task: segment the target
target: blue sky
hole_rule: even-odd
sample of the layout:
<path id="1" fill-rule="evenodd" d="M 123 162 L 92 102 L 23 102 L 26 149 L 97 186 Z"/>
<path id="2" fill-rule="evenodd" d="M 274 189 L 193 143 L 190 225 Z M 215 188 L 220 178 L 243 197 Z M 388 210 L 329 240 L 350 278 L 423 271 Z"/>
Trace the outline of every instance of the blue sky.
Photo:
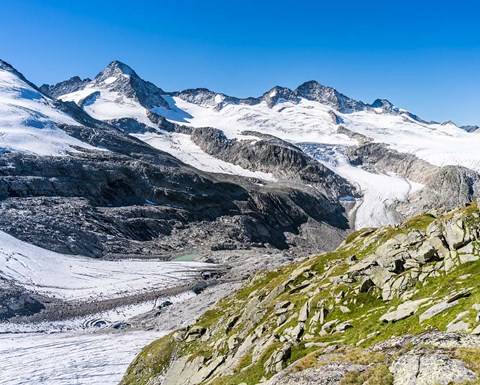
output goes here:
<path id="1" fill-rule="evenodd" d="M 475 0 L 437 1 L 362 1 L 356 0 L 332 1 L 250 1 L 171 0 L 167 1 L 16 0 L 3 2 L 0 15 L 0 58 L 9 62 L 37 84 L 57 82 L 75 75 L 92 77 L 111 61 L 117 58 L 132 66 L 140 75 L 168 91 L 201 86 L 236 96 L 257 96 L 275 85 L 294 87 L 305 81 L 313 79 L 336 88 L 351 97 L 368 102 L 378 98 L 387 98 L 397 105 L 408 109 L 424 118 L 442 121 L 451 119 L 460 124 L 480 124 L 480 7 Z"/>

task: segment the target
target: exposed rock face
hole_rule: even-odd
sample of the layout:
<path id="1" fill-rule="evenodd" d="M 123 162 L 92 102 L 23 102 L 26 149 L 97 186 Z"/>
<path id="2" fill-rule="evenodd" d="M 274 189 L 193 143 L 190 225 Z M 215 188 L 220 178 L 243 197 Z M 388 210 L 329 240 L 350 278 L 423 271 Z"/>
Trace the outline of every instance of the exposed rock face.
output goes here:
<path id="1" fill-rule="evenodd" d="M 53 98 L 56 98 L 62 95 L 80 90 L 88 83 L 92 80 L 88 78 L 82 80 L 79 76 L 75 76 L 65 81 L 63 81 L 54 85 L 50 85 L 44 84 L 39 88 L 41 92 Z"/>
<path id="2" fill-rule="evenodd" d="M 0 220 L 0 228 L 21 239 L 56 251 L 98 257 L 154 256 L 167 258 L 184 253 L 256 248 L 275 249 L 299 249 L 309 252 L 338 244 L 349 225 L 342 205 L 312 188 L 307 189 L 290 185 L 274 186 L 259 184 L 257 180 L 238 176 L 214 175 L 199 171 L 127 134 L 156 130 L 133 119 L 116 119 L 110 122 L 102 122 L 90 117 L 77 103 L 48 100 L 49 104 L 73 118 L 78 124 L 59 124 L 59 128 L 73 137 L 98 149 L 77 151 L 65 157 L 39 156 L 17 153 L 6 153 L 0 156 L 0 205 L 3 211 Z M 161 106 L 168 108 L 161 89 L 143 80 L 129 67 L 115 60 L 89 83 L 75 78 L 53 87 L 44 87 L 44 92 L 55 95 L 66 90 L 72 91 L 92 86 L 136 100 L 147 109 Z M 172 132 L 190 132 L 188 128 L 170 123 L 151 110 L 147 116 L 159 129 Z M 26 79 L 8 64 L 0 61 L 1 68 L 13 73 L 22 79 Z"/>
<path id="3" fill-rule="evenodd" d="M 428 385 L 439 384 L 446 385 L 454 383 L 462 383 L 475 380 L 476 376 L 474 372 L 466 367 L 464 362 L 457 359 L 453 359 L 446 354 L 438 353 L 433 353 L 427 349 L 418 349 L 402 355 L 391 364 L 390 369 L 394 376 L 394 385 Z"/>
<path id="4" fill-rule="evenodd" d="M 299 148 L 278 138 L 253 132 L 244 132 L 248 134 L 258 136 L 259 140 L 252 143 L 245 141 L 239 141 L 226 138 L 222 131 L 214 128 L 195 128 L 192 132 L 192 140 L 209 154 L 231 163 L 236 164 L 248 169 L 267 172 L 290 179 L 299 179 L 306 183 L 314 184 L 324 195 L 333 199 L 344 196 L 357 194 L 354 187 L 347 181 L 339 176 L 317 161 L 309 157 Z"/>
<path id="5" fill-rule="evenodd" d="M 8 320 L 10 318 L 18 316 L 25 316 L 34 314 L 39 312 L 45 308 L 40 299 L 34 294 L 28 292 L 20 288 L 16 287 L 0 278 L 0 321 Z"/>
<path id="6" fill-rule="evenodd" d="M 416 217 L 394 228 L 369 229 L 360 231 L 345 241 L 335 252 L 322 254 L 292 265 L 254 276 L 236 292 L 225 298 L 210 312 L 201 317 L 181 335 L 166 337 L 157 343 L 173 348 L 172 355 L 166 359 L 150 361 L 143 357 L 153 357 L 154 345 L 146 349 L 131 366 L 124 380 L 123 384 L 150 383 L 166 384 L 173 380 L 172 371 L 184 362 L 196 362 L 189 372 L 190 384 L 207 384 L 217 380 L 238 385 L 246 378 L 270 384 L 343 384 L 354 380 L 358 383 L 387 384 L 420 384 L 429 385 L 455 383 L 476 380 L 479 367 L 472 367 L 468 357 L 480 351 L 478 300 L 479 290 L 475 280 L 480 268 L 480 258 L 460 259 L 461 255 L 479 256 L 480 212 L 476 202 L 439 218 L 428 215 Z M 189 330 L 200 326 L 207 330 L 201 338 L 187 342 Z"/>
<path id="7" fill-rule="evenodd" d="M 411 180 L 426 185 L 423 189 L 412 198 L 410 202 L 399 205 L 398 211 L 407 217 L 429 210 L 447 211 L 475 200 L 480 196 L 480 174 L 464 167 L 458 166 L 452 166 L 438 167 L 418 158 L 414 155 L 403 153 L 390 149 L 386 145 L 377 143 L 369 143 L 363 140 L 362 145 L 348 149 L 348 155 L 352 164 L 361 165 L 372 172 L 390 172 L 401 175 Z"/>
<path id="8" fill-rule="evenodd" d="M 315 81 L 309 81 L 299 86 L 295 91 L 295 94 L 302 97 L 328 105 L 341 112 L 350 112 L 362 110 L 367 106 L 364 103 L 354 100 L 340 93 L 333 88 L 324 86 Z"/>
<path id="9" fill-rule="evenodd" d="M 468 132 L 472 133 L 474 132 L 478 132 L 480 127 L 476 125 L 468 125 L 466 126 L 461 126 L 461 128 Z"/>
<path id="10" fill-rule="evenodd" d="M 437 172 L 438 168 L 425 161 L 418 158 L 414 155 L 399 152 L 389 148 L 385 144 L 377 143 L 367 143 L 357 147 L 353 147 L 349 149 L 348 154 L 350 160 L 353 165 L 360 165 L 373 171 L 386 172 L 390 172 L 402 175 L 416 182 L 425 184 L 429 182 L 433 175 Z"/>
<path id="11" fill-rule="evenodd" d="M 324 239 L 315 244 L 314 248 L 323 242 L 340 242 L 340 235 L 332 226 L 347 228 L 347 223 L 341 212 L 321 195 L 312 195 L 295 189 L 271 190 L 246 182 L 245 187 L 223 180 L 210 179 L 180 164 L 170 157 L 146 160 L 106 153 L 102 154 L 86 154 L 80 157 L 65 159 L 8 154 L 0 158 L 0 190 L 2 213 L 0 220 L 1 229 L 21 239 L 56 251 L 94 256 L 117 255 L 152 255 L 168 257 L 174 253 L 196 249 L 207 240 L 204 251 L 221 243 L 231 248 L 263 247 L 268 244 L 276 248 L 285 249 L 300 241 L 295 235 L 288 240 L 285 233 L 302 234 L 301 225 L 309 223 L 322 233 L 321 227 L 325 228 Z M 312 231 L 300 244 L 307 246 L 315 235 Z"/>
<path id="12" fill-rule="evenodd" d="M 460 166 L 446 166 L 439 169 L 430 179 L 423 190 L 421 191 L 420 198 L 415 204 L 414 210 L 419 211 L 423 211 L 440 208 L 444 210 L 450 210 L 461 205 L 474 201 L 480 197 L 480 174 L 476 172 Z"/>

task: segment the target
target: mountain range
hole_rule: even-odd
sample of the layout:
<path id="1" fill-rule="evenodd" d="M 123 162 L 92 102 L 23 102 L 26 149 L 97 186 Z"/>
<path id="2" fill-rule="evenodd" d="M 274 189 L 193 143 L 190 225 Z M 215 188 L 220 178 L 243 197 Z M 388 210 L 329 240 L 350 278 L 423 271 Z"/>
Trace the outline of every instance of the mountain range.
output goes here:
<path id="1" fill-rule="evenodd" d="M 257 247 L 287 250 L 303 249 L 317 250 L 338 244 L 348 229 L 394 224 L 413 214 L 432 209 L 449 209 L 476 199 L 479 187 L 480 154 L 477 150 L 480 138 L 473 129 L 462 129 L 451 122 L 443 123 L 427 122 L 381 98 L 368 105 L 314 81 L 307 82 L 294 89 L 275 87 L 256 98 L 236 98 L 204 89 L 167 92 L 142 78 L 128 65 L 114 60 L 93 79 L 81 79 L 77 76 L 57 84 L 37 87 L 6 62 L 0 62 L 2 110 L 0 147 L 2 154 L 2 204 L 6 214 L 0 222 L 0 229 L 26 240 L 62 252 L 78 253 L 91 256 L 121 255 L 145 254 L 145 247 L 169 259 L 178 248 L 179 238 L 189 251 L 236 249 Z M 49 229 L 76 215 L 77 210 L 92 219 L 88 225 L 77 223 L 52 233 Z M 25 206 L 34 219 L 22 224 L 17 205 Z"/>
<path id="2" fill-rule="evenodd" d="M 313 80 L 292 89 L 276 86 L 257 97 L 237 98 L 203 88 L 169 92 L 144 79 L 126 64 L 114 60 L 92 79 L 75 76 L 54 85 L 36 86 L 10 64 L 0 60 L 0 333 L 60 330 L 67 321 L 70 328 L 110 327 L 118 331 L 132 326 L 147 331 L 162 321 L 173 327 L 189 322 L 224 294 L 261 269 L 277 269 L 256 275 L 229 298 L 236 304 L 227 309 L 218 306 L 194 325 L 156 343 L 176 355 L 171 367 L 147 360 L 140 354 L 123 381 L 141 382 L 177 379 L 176 363 L 187 368 L 184 384 L 216 381 L 225 375 L 240 377 L 236 370 L 245 366 L 254 383 L 277 374 L 287 378 L 286 367 L 321 346 L 326 348 L 352 325 L 357 329 L 363 315 L 347 316 L 357 301 L 380 317 L 404 310 L 401 304 L 413 298 L 433 306 L 446 301 L 425 289 L 414 291 L 416 277 L 438 279 L 455 267 L 452 277 L 463 277 L 464 264 L 478 261 L 475 228 L 480 192 L 480 131 L 477 126 L 458 127 L 455 123 L 426 121 L 382 98 L 370 103 L 355 100 Z M 197 296 L 186 311 L 168 319 L 166 310 L 178 299 L 169 296 L 187 292 Z M 328 311 L 336 316 L 330 329 L 317 339 L 312 337 L 318 331 L 310 317 L 327 318 Z M 208 336 L 217 337 L 224 356 L 208 345 L 209 352 L 202 354 L 201 345 Z M 404 251 L 400 258 L 376 263 L 383 240 L 391 246 L 381 258 Z M 307 293 L 312 298 L 325 295 L 326 312 L 298 294 Z M 269 333 L 273 325 L 262 317 L 273 313 L 284 321 L 277 325 L 281 333 Z M 113 313 L 130 305 L 128 321 L 113 322 Z M 461 214 L 461 232 L 450 222 L 458 207 L 467 207 Z M 328 251 L 303 270 L 301 258 Z M 375 330 L 361 328 L 361 336 L 382 343 Z M 143 316 L 136 313 L 154 298 L 154 310 Z M 382 370 L 398 361 L 390 356 L 381 362 Z M 473 249 L 460 252 L 455 237 Z M 472 328 L 475 322 L 470 314 L 463 317 Z M 461 318 L 456 314 L 448 319 L 455 326 Z M 424 304 L 415 302 L 410 317 Z M 256 353 L 262 368 L 250 361 Z M 283 289 L 276 293 L 269 279 Z M 472 377 L 471 371 L 463 370 L 465 380 Z M 364 342 L 352 336 L 351 341 L 360 345 Z M 416 250 L 435 241 L 428 250 Z M 437 233 L 429 225 L 439 222 Z M 233 318 L 218 317 L 223 312 Z"/>

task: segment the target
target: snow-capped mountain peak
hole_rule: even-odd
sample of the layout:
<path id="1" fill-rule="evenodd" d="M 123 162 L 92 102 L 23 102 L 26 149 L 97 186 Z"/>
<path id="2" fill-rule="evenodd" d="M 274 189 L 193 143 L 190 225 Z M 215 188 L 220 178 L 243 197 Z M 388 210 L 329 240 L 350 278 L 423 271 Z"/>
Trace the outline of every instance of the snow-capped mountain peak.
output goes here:
<path id="1" fill-rule="evenodd" d="M 321 84 L 313 80 L 312 81 L 308 81 L 302 84 L 294 91 L 296 95 L 311 101 L 315 101 L 329 106 L 341 112 L 345 113 L 363 110 L 366 106 L 365 104 L 350 98 L 342 94 L 335 89 Z"/>
<path id="2" fill-rule="evenodd" d="M 0 60 L 0 117 L 0 154 L 6 152 L 23 152 L 41 155 L 64 155 L 80 147 L 93 149 L 93 147 L 70 136 L 60 129 L 58 125 L 80 125 L 73 118 L 56 107 L 54 101 L 46 96 L 11 65 Z"/>
<path id="3" fill-rule="evenodd" d="M 111 62 L 108 66 L 95 77 L 94 82 L 97 85 L 102 86 L 102 85 L 107 87 L 111 84 L 115 83 L 118 81 L 123 81 L 123 83 L 127 83 L 134 79 L 133 81 L 139 84 L 142 80 L 134 70 L 126 64 L 116 60 Z"/>
<path id="4" fill-rule="evenodd" d="M 288 88 L 279 86 L 276 86 L 262 95 L 261 100 L 267 103 L 267 104 L 271 109 L 275 105 L 280 102 L 286 101 L 297 102 L 297 96 L 295 92 Z"/>
<path id="5" fill-rule="evenodd" d="M 392 111 L 396 108 L 395 107 L 389 100 L 385 99 L 376 99 L 371 105 L 371 107 L 376 108 L 382 109 L 384 111 Z"/>
<path id="6" fill-rule="evenodd" d="M 156 126 L 148 117 L 149 113 L 158 108 L 165 110 L 171 109 L 168 103 L 163 97 L 166 93 L 152 83 L 144 80 L 129 66 L 115 59 L 91 81 L 77 83 L 78 87 L 67 88 L 62 82 L 52 86 L 44 86 L 50 95 L 57 95 L 62 101 L 73 101 L 93 117 L 100 120 L 116 120 L 125 118 L 134 119 L 143 124 L 152 127 Z M 58 95 L 63 87 L 67 91 Z"/>

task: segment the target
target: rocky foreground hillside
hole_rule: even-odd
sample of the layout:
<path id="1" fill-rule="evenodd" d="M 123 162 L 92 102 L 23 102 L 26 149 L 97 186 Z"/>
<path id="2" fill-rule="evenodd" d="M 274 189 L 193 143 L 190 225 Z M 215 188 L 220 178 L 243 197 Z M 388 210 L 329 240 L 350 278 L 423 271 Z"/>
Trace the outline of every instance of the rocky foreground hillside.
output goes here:
<path id="1" fill-rule="evenodd" d="M 469 205 L 441 216 L 431 212 L 411 219 L 398 226 L 362 230 L 352 234 L 336 251 L 305 259 L 297 263 L 255 275 L 238 290 L 221 301 L 189 327 L 170 334 L 146 347 L 129 367 L 121 384 L 176 385 L 211 384 L 357 384 L 480 384 L 480 215 L 478 201 Z"/>

